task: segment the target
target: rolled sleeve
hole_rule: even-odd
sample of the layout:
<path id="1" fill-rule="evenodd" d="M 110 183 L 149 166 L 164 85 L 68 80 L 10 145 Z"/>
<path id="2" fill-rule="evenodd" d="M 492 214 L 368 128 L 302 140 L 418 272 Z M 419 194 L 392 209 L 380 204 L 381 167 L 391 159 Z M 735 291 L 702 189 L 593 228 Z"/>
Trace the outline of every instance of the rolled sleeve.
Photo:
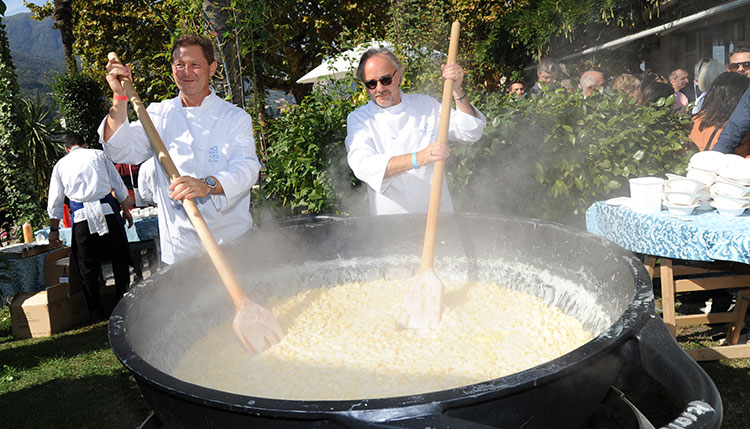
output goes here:
<path id="1" fill-rule="evenodd" d="M 109 159 L 116 163 L 122 163 L 135 165 L 140 164 L 152 156 L 154 153 L 149 140 L 140 121 L 131 124 L 127 119 L 114 133 L 107 142 L 104 142 L 104 129 L 107 117 L 105 117 L 98 128 L 99 138 L 105 153 Z"/>
<path id="2" fill-rule="evenodd" d="M 486 117 L 477 109 L 472 104 L 472 107 L 477 116 L 476 117 L 456 109 L 452 109 L 450 123 L 449 139 L 468 142 L 474 142 L 480 139 L 486 126 Z"/>
<path id="3" fill-rule="evenodd" d="M 382 193 L 387 189 L 393 178 L 385 178 L 385 173 L 391 156 L 386 154 L 378 153 L 369 130 L 364 123 L 358 120 L 350 114 L 347 119 L 347 127 L 348 133 L 345 141 L 347 152 L 347 160 L 350 167 L 357 178 L 365 182 L 376 192 Z"/>
<path id="4" fill-rule="evenodd" d="M 65 197 L 63 191 L 62 181 L 58 171 L 57 164 L 53 169 L 49 187 L 47 211 L 50 219 L 62 219 L 64 214 L 64 210 L 63 206 Z"/>

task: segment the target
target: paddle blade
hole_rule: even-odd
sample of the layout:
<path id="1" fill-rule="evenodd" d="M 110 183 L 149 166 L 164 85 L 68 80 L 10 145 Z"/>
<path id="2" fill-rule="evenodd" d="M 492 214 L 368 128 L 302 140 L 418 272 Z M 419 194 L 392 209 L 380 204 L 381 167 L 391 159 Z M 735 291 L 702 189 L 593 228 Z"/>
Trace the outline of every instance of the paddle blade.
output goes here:
<path id="1" fill-rule="evenodd" d="M 403 306 L 397 318 L 398 322 L 405 328 L 418 329 L 427 329 L 436 327 L 440 321 L 442 310 L 442 306 L 443 284 L 431 268 L 410 279 L 404 298 Z"/>
<path id="2" fill-rule="evenodd" d="M 283 335 L 283 332 L 272 312 L 246 298 L 242 302 L 238 308 L 233 321 L 233 329 L 240 339 L 248 351 L 252 354 L 259 354 L 280 341 Z"/>

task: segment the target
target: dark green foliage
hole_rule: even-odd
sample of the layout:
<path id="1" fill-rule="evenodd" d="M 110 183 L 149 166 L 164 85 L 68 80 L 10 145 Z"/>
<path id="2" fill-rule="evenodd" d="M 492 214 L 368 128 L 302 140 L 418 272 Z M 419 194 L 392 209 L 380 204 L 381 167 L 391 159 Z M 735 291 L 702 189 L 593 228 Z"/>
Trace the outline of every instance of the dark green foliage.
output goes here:
<path id="1" fill-rule="evenodd" d="M 86 72 L 70 72 L 66 74 L 57 76 L 53 85 L 56 99 L 60 109 L 60 113 L 65 122 L 65 127 L 68 132 L 74 132 L 81 135 L 90 148 L 100 148 L 97 129 L 102 120 L 108 114 L 108 105 L 98 81 Z"/>
<path id="2" fill-rule="evenodd" d="M 351 213 L 364 203 L 364 190 L 358 184 L 347 164 L 345 145 L 347 115 L 364 101 L 363 92 L 353 90 L 342 82 L 353 83 L 350 81 L 341 81 L 337 93 L 316 89 L 297 106 L 269 125 L 266 134 L 269 145 L 263 160 L 266 166 L 267 175 L 261 191 L 278 205 L 274 208 L 289 213 Z"/>
<path id="3" fill-rule="evenodd" d="M 41 97 L 38 93 L 35 101 L 23 99 L 22 116 L 26 133 L 24 140 L 28 149 L 28 155 L 30 163 L 38 188 L 42 191 L 40 196 L 46 203 L 46 197 L 52 170 L 56 161 L 65 154 L 61 141 L 63 130 L 58 121 L 52 118 L 52 107 L 44 105 Z"/>
<path id="4" fill-rule="evenodd" d="M 22 105 L 19 96 L 19 88 L 14 70 L 4 24 L 0 23 L 0 154 L 0 221 L 8 221 L 14 224 L 20 224 L 27 220 L 33 225 L 40 226 L 44 224 L 45 214 L 39 203 L 41 198 L 34 179 L 24 138 L 26 133 L 22 117 Z"/>
<path id="5" fill-rule="evenodd" d="M 612 94 L 595 93 L 585 100 L 580 93 L 570 94 L 561 89 L 514 101 L 501 94 L 494 94 L 487 99 L 483 112 L 487 115 L 488 125 L 481 140 L 473 145 L 455 145 L 449 171 L 458 210 L 465 211 L 513 215 L 547 219 L 582 226 L 586 208 L 595 201 L 629 194 L 627 178 L 643 176 L 663 176 L 665 172 L 684 173 L 689 155 L 685 149 L 690 129 L 689 116 L 671 112 L 663 99 L 651 106 L 637 106 L 634 99 L 623 93 Z"/>

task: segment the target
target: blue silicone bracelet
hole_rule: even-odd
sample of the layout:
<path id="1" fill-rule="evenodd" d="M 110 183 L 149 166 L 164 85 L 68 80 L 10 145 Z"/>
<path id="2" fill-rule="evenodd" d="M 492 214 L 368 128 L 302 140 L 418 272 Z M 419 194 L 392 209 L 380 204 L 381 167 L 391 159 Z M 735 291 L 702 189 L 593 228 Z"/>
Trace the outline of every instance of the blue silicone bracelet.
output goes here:
<path id="1" fill-rule="evenodd" d="M 419 167 L 417 160 L 417 152 L 413 152 L 412 155 L 412 165 L 414 169 L 418 169 Z"/>

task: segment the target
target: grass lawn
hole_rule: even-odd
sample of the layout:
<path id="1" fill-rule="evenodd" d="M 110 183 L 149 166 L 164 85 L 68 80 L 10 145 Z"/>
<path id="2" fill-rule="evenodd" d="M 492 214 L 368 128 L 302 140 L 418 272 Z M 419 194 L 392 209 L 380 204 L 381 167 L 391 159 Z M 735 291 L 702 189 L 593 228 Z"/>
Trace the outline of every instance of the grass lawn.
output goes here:
<path id="1" fill-rule="evenodd" d="M 135 428 L 147 418 L 151 410 L 142 398 L 133 378 L 114 356 L 107 339 L 107 326 L 104 322 L 42 339 L 12 340 L 9 314 L 7 306 L 0 310 L 0 416 L 2 427 L 15 428 Z M 743 429 L 748 427 L 750 420 L 750 358 L 700 363 L 720 389 L 725 409 L 723 429 Z M 639 393 L 635 397 L 627 396 L 656 424 L 663 423 L 660 419 L 676 417 L 675 407 L 663 407 L 665 392 L 654 382 L 640 377 L 630 383 Z M 681 329 L 679 340 L 685 347 L 694 347 L 699 343 L 714 343 L 716 331 L 700 325 L 689 330 Z"/>

